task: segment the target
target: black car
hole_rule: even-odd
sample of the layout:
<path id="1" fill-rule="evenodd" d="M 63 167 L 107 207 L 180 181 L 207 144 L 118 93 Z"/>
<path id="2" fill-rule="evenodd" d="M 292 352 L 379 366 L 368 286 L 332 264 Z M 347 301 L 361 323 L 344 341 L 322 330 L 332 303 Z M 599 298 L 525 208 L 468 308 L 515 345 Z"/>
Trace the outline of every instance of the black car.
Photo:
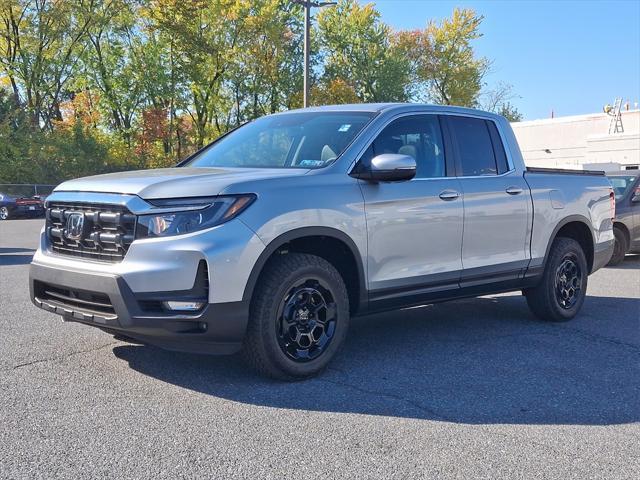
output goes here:
<path id="1" fill-rule="evenodd" d="M 640 253 L 640 171 L 632 171 L 628 170 L 611 173 L 607 173 L 615 194 L 616 202 L 616 216 L 614 222 L 615 248 L 614 253 L 608 265 L 616 265 L 623 261 L 626 253 Z"/>
<path id="2" fill-rule="evenodd" d="M 39 217 L 44 216 L 44 208 L 43 201 L 38 198 L 15 198 L 5 193 L 0 192 L 0 220 L 5 220 L 17 217 Z"/>

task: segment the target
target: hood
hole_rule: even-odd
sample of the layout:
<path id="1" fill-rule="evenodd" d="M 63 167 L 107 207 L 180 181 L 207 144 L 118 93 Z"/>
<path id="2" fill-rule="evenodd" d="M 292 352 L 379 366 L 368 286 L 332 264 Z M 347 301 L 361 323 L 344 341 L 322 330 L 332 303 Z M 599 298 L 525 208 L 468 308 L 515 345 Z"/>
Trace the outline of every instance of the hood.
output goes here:
<path id="1" fill-rule="evenodd" d="M 120 172 L 87 177 L 65 182 L 56 187 L 55 191 L 75 191 L 132 194 L 145 199 L 178 198 L 191 197 L 214 196 L 219 194 L 234 183 L 266 179 L 276 177 L 305 175 L 309 170 L 303 169 L 232 168 L 171 168 Z"/>

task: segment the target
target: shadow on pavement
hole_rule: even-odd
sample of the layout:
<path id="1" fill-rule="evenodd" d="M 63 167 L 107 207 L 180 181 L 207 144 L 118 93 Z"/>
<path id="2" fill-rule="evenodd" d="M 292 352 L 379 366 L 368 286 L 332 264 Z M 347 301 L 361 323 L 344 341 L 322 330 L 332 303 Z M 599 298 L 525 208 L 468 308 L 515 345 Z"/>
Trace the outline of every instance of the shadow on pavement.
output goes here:
<path id="1" fill-rule="evenodd" d="M 28 253 L 32 255 L 35 253 L 35 250 L 30 248 L 14 247 L 0 247 L 0 255 L 5 254 L 24 253 Z"/>
<path id="2" fill-rule="evenodd" d="M 620 269 L 627 270 L 636 269 L 640 269 L 640 255 L 636 254 L 632 255 L 627 254 L 623 262 L 617 265 L 613 266 L 608 266 L 604 268 L 613 269 Z"/>
<path id="3" fill-rule="evenodd" d="M 277 408 L 429 419 L 468 424 L 535 424 L 606 425 L 640 421 L 640 334 L 639 323 L 640 299 L 630 298 L 588 297 L 583 313 L 571 323 L 551 324 L 538 321 L 531 317 L 522 296 L 502 296 L 493 298 L 484 297 L 354 319 L 344 348 L 325 373 L 317 378 L 299 383 L 282 383 L 265 380 L 250 372 L 237 357 L 209 357 L 168 352 L 147 346 L 122 345 L 113 349 L 116 356 L 141 373 L 184 388 L 242 403 Z"/>
<path id="4" fill-rule="evenodd" d="M 5 266 L 22 265 L 29 264 L 31 261 L 36 250 L 24 248 L 0 247 L 0 266 Z"/>

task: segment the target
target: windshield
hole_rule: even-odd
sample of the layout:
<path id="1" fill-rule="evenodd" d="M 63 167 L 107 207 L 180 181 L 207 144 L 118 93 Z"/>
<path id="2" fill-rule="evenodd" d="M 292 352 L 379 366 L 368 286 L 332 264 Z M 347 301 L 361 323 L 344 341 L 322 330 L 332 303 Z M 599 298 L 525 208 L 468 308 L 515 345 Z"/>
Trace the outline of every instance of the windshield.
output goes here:
<path id="1" fill-rule="evenodd" d="M 614 191 L 615 197 L 618 199 L 623 197 L 632 186 L 637 175 L 621 176 L 612 176 L 608 177 L 610 181 Z"/>
<path id="2" fill-rule="evenodd" d="M 375 114 L 371 112 L 303 112 L 263 117 L 243 126 L 217 141 L 190 160 L 184 166 L 195 167 L 300 168 L 311 169 L 324 167 L 333 162 L 346 148 Z"/>

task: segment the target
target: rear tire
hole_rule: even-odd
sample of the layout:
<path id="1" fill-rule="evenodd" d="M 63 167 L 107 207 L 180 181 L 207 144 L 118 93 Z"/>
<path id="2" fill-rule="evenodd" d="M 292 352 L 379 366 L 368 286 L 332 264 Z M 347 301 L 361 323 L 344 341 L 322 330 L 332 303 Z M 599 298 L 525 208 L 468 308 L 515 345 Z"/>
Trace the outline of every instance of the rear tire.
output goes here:
<path id="1" fill-rule="evenodd" d="M 282 380 L 295 380 L 307 378 L 317 374 L 327 366 L 343 342 L 349 326 L 349 302 L 346 286 L 338 271 L 328 262 L 322 258 L 308 254 L 292 253 L 275 257 L 268 262 L 260 278 L 252 299 L 248 327 L 243 346 L 243 356 L 252 367 L 260 373 L 269 377 Z"/>
<path id="2" fill-rule="evenodd" d="M 614 234 L 615 238 L 614 249 L 613 255 L 607 265 L 610 266 L 614 266 L 620 264 L 624 260 L 628 247 L 626 237 L 623 232 L 620 228 L 614 227 Z"/>
<path id="3" fill-rule="evenodd" d="M 588 280 L 588 268 L 585 255 L 579 243 L 572 239 L 563 237 L 559 237 L 554 240 L 541 282 L 537 286 L 524 291 L 529 308 L 539 318 L 546 321 L 562 322 L 570 320 L 580 311 L 585 299 Z"/>

